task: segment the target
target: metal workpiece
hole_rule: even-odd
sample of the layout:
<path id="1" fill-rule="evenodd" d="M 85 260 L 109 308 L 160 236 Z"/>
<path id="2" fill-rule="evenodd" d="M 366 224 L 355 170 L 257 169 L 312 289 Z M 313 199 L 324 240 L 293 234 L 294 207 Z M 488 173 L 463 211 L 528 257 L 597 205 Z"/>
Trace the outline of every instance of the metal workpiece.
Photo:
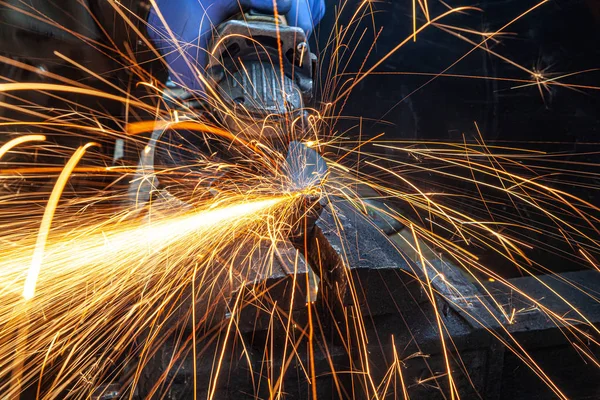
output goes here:
<path id="1" fill-rule="evenodd" d="M 291 312 L 290 318 L 303 319 L 310 290 L 309 280 L 307 278 L 309 268 L 302 254 L 288 241 L 282 241 L 274 248 L 267 244 L 262 248 L 251 253 L 251 257 L 248 261 L 252 266 L 254 273 L 245 284 L 229 294 L 227 318 L 236 318 L 240 331 L 250 334 L 259 331 L 268 329 L 272 318 L 271 310 L 277 305 L 287 312 Z M 232 311 L 236 311 L 239 315 L 232 316 Z M 248 258 L 240 254 L 240 258 Z"/>
<path id="2" fill-rule="evenodd" d="M 600 307 L 595 296 L 600 290 L 600 283 L 597 278 L 598 272 L 592 269 L 558 274 L 521 277 L 508 280 L 517 291 L 493 282 L 486 285 L 499 303 L 503 305 L 511 320 L 504 325 L 510 334 L 509 346 L 517 341 L 540 367 L 561 389 L 569 399 L 593 399 L 600 398 L 600 386 L 591 383 L 600 380 L 600 372 L 590 364 L 586 365 L 582 360 L 589 360 L 582 350 L 587 351 L 596 357 L 600 356 L 600 351 L 593 340 L 594 334 L 600 327 Z M 524 366 L 518 356 L 507 350 L 505 352 L 503 373 L 501 381 L 501 399 L 529 399 L 540 400 L 556 397 L 547 385 L 537 377 L 534 371 Z M 590 340 L 581 340 L 581 336 L 573 335 L 577 331 L 589 333 Z M 565 318 L 570 322 L 568 327 L 558 317 Z"/>
<path id="3" fill-rule="evenodd" d="M 196 384 L 199 396 L 214 390 L 217 399 L 247 399 L 270 396 L 264 368 L 285 372 L 281 384 L 287 398 L 298 399 L 310 396 L 311 385 L 305 370 L 310 358 L 307 336 L 310 324 L 315 330 L 313 356 L 318 397 L 343 398 L 350 392 L 357 399 L 364 398 L 355 389 L 361 372 L 368 368 L 372 379 L 382 379 L 388 371 L 396 350 L 401 360 L 403 377 L 411 399 L 443 399 L 449 389 L 445 363 L 450 363 L 454 384 L 463 398 L 500 399 L 545 399 L 553 397 L 545 385 L 514 353 L 514 340 L 518 340 L 551 377 L 562 384 L 571 399 L 596 399 L 595 387 L 583 383 L 598 378 L 596 369 L 581 370 L 580 357 L 563 328 L 531 305 L 531 301 L 493 283 L 475 284 L 452 263 L 432 256 L 427 258 L 427 270 L 374 225 L 370 217 L 343 200 L 334 198 L 323 210 L 313 232 L 303 243 L 282 242 L 275 251 L 270 246 L 258 247 L 245 256 L 240 253 L 237 263 L 246 266 L 248 282 L 231 292 L 214 329 L 234 329 L 226 343 L 223 334 L 205 338 L 198 344 Z M 590 271 L 540 278 L 518 278 L 509 282 L 555 311 L 568 310 L 565 301 L 583 310 L 591 325 L 598 326 L 600 310 L 587 293 L 600 290 L 594 286 Z M 165 372 L 167 366 L 178 371 L 173 373 L 170 399 L 186 399 L 192 392 L 192 354 L 174 339 L 169 339 L 156 353 L 161 355 L 146 366 Z M 519 308 L 514 320 L 508 321 L 488 298 L 488 290 L 501 305 Z M 218 377 L 214 368 L 214 355 L 223 356 Z M 262 268 L 267 257 L 274 257 L 273 269 Z M 580 330 L 592 329 L 580 316 L 573 315 L 573 319 L 581 319 Z M 432 303 L 426 282 L 431 282 L 435 299 Z M 347 348 L 365 349 L 367 356 L 360 351 L 348 353 Z M 443 350 L 442 337 L 448 350 L 448 361 Z M 355 371 L 356 377 L 351 374 L 333 374 L 342 371 Z M 553 295 L 552 289 L 559 290 L 563 299 Z M 438 331 L 437 317 L 442 322 L 443 332 Z M 173 355 L 180 355 L 173 366 Z M 310 292 L 316 288 L 316 299 Z"/>
<path id="4" fill-rule="evenodd" d="M 391 240 L 375 227 L 371 219 L 342 200 L 331 204 L 336 207 L 337 225 L 333 223 L 333 218 L 325 213 L 320 223 L 330 243 L 343 255 L 348 267 L 348 279 L 352 282 L 345 297 L 346 312 L 355 316 L 349 320 L 357 323 L 349 332 L 355 332 L 363 324 L 367 333 L 369 355 L 369 369 L 374 377 L 383 378 L 389 364 L 393 345 L 403 350 L 400 356 L 407 359 L 403 362 L 406 382 L 414 382 L 409 386 L 411 397 L 433 399 L 444 398 L 439 388 L 448 383 L 443 379 L 435 379 L 427 384 L 417 383 L 431 376 L 433 371 L 443 371 L 445 362 L 440 340 L 441 336 L 436 324 L 436 314 L 440 316 L 446 329 L 443 337 L 455 346 L 450 352 L 461 356 L 452 363 L 456 383 L 462 395 L 488 394 L 482 398 L 493 399 L 493 388 L 485 378 L 488 374 L 496 371 L 503 352 L 494 348 L 495 339 L 486 332 L 491 328 L 475 324 L 468 316 L 446 298 L 450 293 L 443 282 L 431 281 L 435 290 L 435 309 L 426 288 L 427 278 L 421 264 L 414 261 Z M 477 291 L 458 271 L 446 271 L 449 280 L 471 292 Z M 478 299 L 474 299 L 469 307 L 472 313 L 478 313 L 477 317 L 492 324 L 494 320 L 481 311 Z"/>
<path id="5" fill-rule="evenodd" d="M 254 280 L 231 294 L 222 326 L 226 326 L 231 317 L 235 320 L 236 340 L 216 347 L 214 351 L 220 351 L 226 346 L 222 370 L 223 378 L 216 389 L 221 398 L 250 398 L 268 396 L 268 387 L 249 383 L 261 381 L 261 366 L 265 361 L 263 352 L 266 345 L 274 351 L 268 362 L 272 368 L 279 369 L 286 361 L 283 357 L 290 334 L 298 340 L 294 365 L 285 373 L 283 386 L 292 398 L 300 398 L 309 392 L 309 384 L 298 362 L 309 358 L 305 335 L 310 321 L 322 331 L 317 335 L 314 356 L 319 396 L 337 396 L 330 365 L 338 369 L 360 371 L 367 367 L 358 354 L 351 355 L 345 350 L 348 343 L 359 349 L 365 339 L 358 336 L 359 324 L 363 324 L 368 340 L 366 348 L 370 355 L 367 363 L 374 377 L 384 374 L 390 361 L 393 344 L 404 349 L 406 376 L 415 381 L 425 376 L 429 368 L 442 370 L 444 360 L 435 321 L 435 313 L 418 278 L 419 268 L 406 257 L 399 257 L 399 249 L 369 222 L 365 216 L 341 200 L 325 207 L 313 234 L 306 237 L 303 250 L 284 245 L 275 251 L 277 269 L 254 275 Z M 464 365 L 479 392 L 485 387 L 485 377 L 493 362 L 491 341 L 476 337 L 477 330 L 438 297 L 438 307 L 446 325 L 459 347 Z M 198 358 L 198 385 L 213 368 L 213 357 Z M 308 265 L 319 275 L 317 301 L 308 301 L 311 281 Z M 433 398 L 442 394 L 430 385 L 417 385 L 414 391 Z M 239 257 L 260 265 L 269 255 L 258 249 L 249 257 Z M 475 389 L 468 391 L 469 379 L 466 375 L 461 379 L 461 366 L 457 364 L 457 384 L 465 387 L 465 393 L 474 393 Z M 351 375 L 344 375 L 337 384 L 349 392 L 353 384 Z M 189 375 L 189 356 L 181 360 Z M 337 226 L 331 210 L 332 206 L 342 226 Z M 189 376 L 177 378 L 182 382 L 192 382 Z M 340 332 L 350 332 L 349 336 L 340 337 Z M 261 271 L 261 267 L 252 267 L 251 271 Z M 208 389 L 200 384 L 203 391 Z"/>
<path id="6" fill-rule="evenodd" d="M 357 383 L 349 373 L 333 380 L 332 364 L 338 370 L 354 371 L 358 374 L 368 368 L 374 380 L 383 379 L 392 361 L 394 347 L 402 360 L 403 374 L 411 399 L 442 399 L 449 389 L 445 363 L 450 363 L 454 384 L 463 398 L 502 399 L 545 399 L 553 397 L 545 383 L 515 353 L 515 340 L 563 387 L 571 399 L 589 399 L 598 397 L 593 387 L 584 383 L 598 378 L 596 369 L 581 370 L 581 356 L 571 342 L 569 331 L 532 304 L 532 298 L 558 314 L 570 310 L 566 302 L 585 312 L 585 316 L 568 312 L 577 329 L 588 330 L 600 323 L 600 310 L 588 293 L 600 291 L 591 276 L 595 271 L 513 279 L 509 283 L 529 295 L 530 299 L 507 290 L 506 285 L 475 281 L 449 260 L 422 245 L 422 257 L 416 253 L 414 239 L 409 229 L 373 215 L 384 206 L 369 201 L 366 212 L 340 198 L 330 197 L 328 204 L 308 196 L 300 196 L 295 222 L 300 229 L 291 230 L 289 240 L 281 240 L 275 247 L 270 240 L 223 257 L 230 261 L 227 266 L 215 266 L 215 271 L 231 270 L 232 274 L 210 277 L 214 285 L 199 302 L 193 303 L 191 286 L 178 296 L 165 332 L 166 341 L 156 345 L 156 353 L 146 365 L 139 386 L 140 396 L 144 397 L 166 372 L 172 384 L 166 398 L 175 400 L 189 398 L 193 389 L 193 359 L 189 343 L 179 343 L 174 334 L 178 325 L 189 336 L 195 323 L 207 333 L 236 329 L 227 342 L 222 335 L 208 335 L 197 343 L 196 376 L 197 395 L 214 393 L 215 398 L 240 399 L 270 396 L 264 375 L 264 364 L 279 371 L 289 362 L 282 384 L 289 398 L 306 398 L 310 392 L 310 383 L 303 369 L 308 362 L 307 330 L 311 323 L 318 328 L 313 356 L 319 398 L 338 398 L 338 390 L 349 393 Z M 316 152 L 300 143 L 290 142 L 285 168 L 291 191 L 317 187 L 328 174 L 327 166 Z M 139 202 L 145 199 L 142 189 L 159 186 L 149 167 L 154 161 L 154 151 L 149 151 L 142 158 L 134 191 Z M 153 196 L 165 205 L 173 204 L 169 193 L 155 190 Z M 346 351 L 348 345 L 368 351 L 368 358 Z M 294 359 L 289 359 L 289 337 L 294 337 Z M 218 375 L 214 371 L 215 356 L 223 357 Z M 187 317 L 193 304 L 196 312 L 196 322 Z M 158 135 L 149 141 L 150 150 L 158 141 Z M 442 337 L 448 350 L 448 361 L 443 350 Z M 515 313 L 510 320 L 505 317 L 514 309 Z M 265 357 L 265 346 L 273 351 Z M 444 332 L 439 332 L 438 317 Z"/>

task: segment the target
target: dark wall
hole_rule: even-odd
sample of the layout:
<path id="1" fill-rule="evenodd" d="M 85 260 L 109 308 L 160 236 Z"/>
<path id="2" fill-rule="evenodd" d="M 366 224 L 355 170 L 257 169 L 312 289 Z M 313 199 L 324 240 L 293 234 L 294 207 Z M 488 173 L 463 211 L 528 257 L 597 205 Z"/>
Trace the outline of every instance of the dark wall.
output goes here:
<path id="1" fill-rule="evenodd" d="M 385 128 L 388 138 L 451 139 L 462 140 L 462 134 L 473 135 L 476 120 L 487 140 L 558 141 L 571 143 L 598 141 L 599 130 L 600 92 L 593 90 L 578 91 L 553 85 L 542 99 L 537 86 L 513 89 L 518 83 L 503 81 L 441 77 L 421 88 L 432 77 L 413 75 L 380 75 L 367 78 L 357 87 L 343 111 L 344 115 L 381 119 L 397 124 L 394 128 Z M 558 0 L 549 2 L 508 27 L 498 43 L 487 41 L 491 49 L 529 69 L 545 70 L 549 77 L 600 67 L 600 2 L 593 0 Z M 384 72 L 440 73 L 470 50 L 474 46 L 435 27 L 430 27 L 387 60 L 377 71 Z M 380 59 L 412 32 L 412 1 L 395 1 L 373 2 L 375 28 L 384 27 L 368 61 L 367 66 Z M 483 10 L 449 16 L 440 22 L 463 28 L 494 32 L 523 12 L 537 4 L 539 0 L 483 0 L 475 5 Z M 497 78 L 531 79 L 530 74 L 481 50 L 476 50 L 447 72 Z M 373 23 L 369 16 L 362 23 L 355 38 L 366 28 L 367 32 L 363 41 L 357 48 L 354 59 L 348 62 L 348 71 L 358 71 L 373 41 Z M 322 48 L 334 22 L 334 7 L 338 0 L 328 1 L 328 11 L 319 33 Z M 600 81 L 600 72 L 590 72 L 566 78 L 564 82 L 586 85 L 597 85 Z M 350 5 L 338 22 L 345 25 L 356 8 L 357 0 L 350 0 Z M 428 1 L 432 17 L 447 10 L 439 1 Z M 446 4 L 457 6 L 472 2 L 449 0 Z M 320 61 L 325 68 L 330 61 L 327 56 Z M 477 40 L 476 35 L 467 35 L 468 39 Z M 382 130 L 371 125 L 371 129 Z"/>
<path id="2" fill-rule="evenodd" d="M 434 27 L 430 27 L 386 60 L 375 72 L 412 73 L 366 77 L 353 91 L 341 112 L 345 117 L 363 117 L 362 138 L 383 132 L 387 140 L 412 140 L 419 142 L 430 140 L 455 141 L 473 141 L 477 136 L 476 121 L 487 144 L 507 145 L 561 154 L 541 161 L 526 160 L 527 165 L 549 167 L 562 174 L 553 174 L 548 183 L 599 206 L 600 168 L 600 91 L 553 86 L 543 89 L 543 99 L 537 86 L 516 88 L 520 83 L 503 78 L 531 80 L 530 73 L 482 50 L 475 50 L 446 73 L 487 77 L 483 79 L 440 77 L 431 81 L 431 74 L 441 73 L 475 46 Z M 497 41 L 486 42 L 490 49 L 530 70 L 544 71 L 548 78 L 600 67 L 600 2 L 596 0 L 554 0 L 546 3 L 508 27 Z M 355 53 L 354 59 L 343 58 L 340 63 L 349 72 L 357 72 L 365 61 L 365 71 L 412 33 L 412 1 L 392 1 L 373 2 L 375 30 L 383 29 L 369 56 L 374 37 L 373 21 L 369 16 L 361 24 L 354 37 L 358 38 L 366 30 L 362 43 L 351 42 L 346 54 Z M 452 15 L 440 22 L 451 26 L 494 33 L 519 15 L 537 4 L 539 0 L 483 0 L 475 5 L 483 10 Z M 538 232 L 522 231 L 522 239 L 535 245 L 529 254 L 535 261 L 556 271 L 581 269 L 583 264 L 567 256 L 572 251 L 561 237 L 551 239 L 542 226 Z M 464 195 L 457 207 L 462 207 L 472 216 L 480 206 L 479 195 L 469 183 L 423 172 L 409 177 L 424 190 L 454 191 Z M 509 206 L 493 211 L 505 216 L 512 215 L 525 226 L 535 226 L 544 222 L 543 215 L 523 203 L 514 207 Z M 323 50 L 335 22 L 334 1 L 329 1 L 328 11 L 319 31 L 322 72 L 332 66 L 330 53 Z M 474 250 L 483 262 L 508 276 L 520 273 L 492 252 Z M 600 85 L 600 71 L 590 71 L 565 78 L 563 82 L 580 85 Z M 340 118 L 333 129 L 343 132 L 349 129 L 358 135 L 357 118 Z M 351 4 L 337 22 L 345 26 L 359 1 L 351 0 Z M 431 16 L 439 15 L 448 10 L 438 1 L 429 1 Z M 450 7 L 473 2 L 461 0 L 447 0 Z M 328 102 L 336 91 L 326 90 L 321 95 Z M 479 36 L 464 33 L 470 40 L 482 40 Z M 538 174 L 546 174 L 550 169 L 538 169 Z M 402 154 L 386 154 L 391 157 L 403 157 Z M 490 218 L 483 209 L 482 219 Z M 484 193 L 486 197 L 498 193 Z M 567 169 L 575 172 L 563 173 Z"/>

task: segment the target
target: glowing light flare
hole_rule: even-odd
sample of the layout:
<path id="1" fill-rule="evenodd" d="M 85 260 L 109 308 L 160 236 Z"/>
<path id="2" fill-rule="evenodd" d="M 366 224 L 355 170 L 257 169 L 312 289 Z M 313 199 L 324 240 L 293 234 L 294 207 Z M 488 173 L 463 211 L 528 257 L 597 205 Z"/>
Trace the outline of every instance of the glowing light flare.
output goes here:
<path id="1" fill-rule="evenodd" d="M 24 136 L 20 136 L 13 139 L 6 143 L 0 147 L 0 159 L 9 151 L 13 148 L 21 144 L 29 142 L 38 141 L 45 141 L 47 136 L 41 135 L 26 135 Z"/>
<path id="2" fill-rule="evenodd" d="M 47 204 L 45 210 L 39 230 L 31 265 L 26 279 L 23 294 L 24 300 L 29 300 L 34 296 L 36 283 L 40 270 L 43 259 L 44 251 L 47 239 L 54 215 L 57 206 L 65 186 L 72 172 L 89 147 L 97 145 L 96 143 L 89 143 L 77 149 L 70 159 L 61 173 L 53 189 Z"/>
<path id="3" fill-rule="evenodd" d="M 110 259 L 123 252 L 132 255 L 139 254 L 139 250 L 157 252 L 192 234 L 205 232 L 218 226 L 224 225 L 223 230 L 229 230 L 262 219 L 261 211 L 267 211 L 280 203 L 294 199 L 294 195 L 284 195 L 282 196 L 249 200 L 243 200 L 233 203 L 183 216 L 173 217 L 147 225 L 141 225 L 118 229 L 108 229 L 100 233 L 84 235 L 82 239 L 69 240 L 61 237 L 54 246 L 48 248 L 46 261 L 51 271 L 47 272 L 52 275 L 63 275 L 75 270 L 98 264 L 104 265 L 103 260 Z M 36 243 L 34 259 L 30 268 L 23 297 L 30 300 L 33 296 L 44 256 L 44 252 L 49 226 L 45 224 L 40 230 L 41 239 Z M 49 210 L 55 209 L 55 204 L 49 204 Z M 87 268 L 86 273 L 95 273 Z M 1 264 L 8 268 L 6 262 Z M 44 221 L 48 221 L 45 215 Z"/>

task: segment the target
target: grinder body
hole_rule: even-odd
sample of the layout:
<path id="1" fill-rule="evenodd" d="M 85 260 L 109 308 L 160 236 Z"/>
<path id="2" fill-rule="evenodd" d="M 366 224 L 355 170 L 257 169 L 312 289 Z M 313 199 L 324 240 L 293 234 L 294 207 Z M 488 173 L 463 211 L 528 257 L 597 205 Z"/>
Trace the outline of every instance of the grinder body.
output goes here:
<path id="1" fill-rule="evenodd" d="M 211 55 L 207 70 L 207 81 L 219 98 L 219 104 L 216 108 L 218 117 L 231 132 L 235 132 L 249 139 L 277 138 L 289 141 L 298 138 L 302 133 L 304 119 L 306 115 L 305 108 L 312 98 L 313 92 L 314 73 L 317 59 L 310 51 L 307 36 L 301 28 L 288 25 L 285 16 L 261 14 L 255 11 L 250 11 L 226 21 L 217 27 L 217 33 L 211 47 Z"/>

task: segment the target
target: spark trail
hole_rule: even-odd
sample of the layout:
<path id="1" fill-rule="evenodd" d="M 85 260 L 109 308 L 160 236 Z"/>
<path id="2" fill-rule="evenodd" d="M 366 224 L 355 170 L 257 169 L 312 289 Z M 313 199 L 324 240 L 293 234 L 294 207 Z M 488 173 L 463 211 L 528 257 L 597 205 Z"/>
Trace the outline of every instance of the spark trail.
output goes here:
<path id="1" fill-rule="evenodd" d="M 474 124 L 475 139 L 454 142 L 390 141 L 383 134 L 367 135 L 359 116 L 358 132 L 336 129 L 353 92 L 375 74 L 419 75 L 433 79 L 486 79 L 524 87 L 599 90 L 595 87 L 568 83 L 577 73 L 550 78 L 516 64 L 488 46 L 502 42 L 505 28 L 535 12 L 547 1 L 535 3 L 493 33 L 452 26 L 445 20 L 455 15 L 481 11 L 471 7 L 451 8 L 436 15 L 428 1 L 412 1 L 412 32 L 389 52 L 372 60 L 381 31 L 376 25 L 376 1 L 342 2 L 334 11 L 338 19 L 320 55 L 332 60 L 322 64 L 322 103 L 308 110 L 306 121 L 294 120 L 282 127 L 265 123 L 258 138 L 248 138 L 228 130 L 209 115 L 174 97 L 126 51 L 93 41 L 85 43 L 116 55 L 121 67 L 131 72 L 132 86 L 148 90 L 138 97 L 59 52 L 55 54 L 63 61 L 115 90 L 109 93 L 56 74 L 43 73 L 52 83 L 1 82 L 0 92 L 21 103 L 4 105 L 35 120 L 6 119 L 0 126 L 22 134 L 0 146 L 2 169 L 0 281 L 0 392 L 11 398 L 88 398 L 117 380 L 123 393 L 163 396 L 175 385 L 173 376 L 187 358 L 193 359 L 193 396 L 209 377 L 206 396 L 215 398 L 227 375 L 247 370 L 255 397 L 283 398 L 290 387 L 283 383 L 290 375 L 299 382 L 310 382 L 310 392 L 316 400 L 322 378 L 332 376 L 331 392 L 342 398 L 407 398 L 426 387 L 442 398 L 463 398 L 457 383 L 471 378 L 438 304 L 447 303 L 471 314 L 470 304 L 478 300 L 454 287 L 439 265 L 452 265 L 483 291 L 488 319 L 470 315 L 490 336 L 531 370 L 558 399 L 568 396 L 509 329 L 534 309 L 553 323 L 591 369 L 599 367 L 600 332 L 588 315 L 537 276 L 553 271 L 530 254 L 536 250 L 575 261 L 585 268 L 598 268 L 600 208 L 568 192 L 574 184 L 597 190 L 598 165 L 578 160 L 583 154 L 548 153 L 522 149 L 526 144 L 488 145 Z M 422 348 L 409 355 L 397 335 L 382 337 L 362 309 L 341 304 L 340 311 L 317 307 L 313 299 L 327 290 L 327 282 L 303 271 L 298 250 L 286 254 L 290 228 L 300 194 L 285 191 L 290 186 L 281 166 L 286 156 L 278 151 L 291 138 L 300 140 L 326 157 L 332 173 L 311 194 L 328 200 L 332 223 L 328 233 L 339 240 L 336 284 L 347 281 L 346 298 L 359 305 L 363 283 L 352 274 L 348 253 L 361 241 L 345 228 L 336 202 L 348 202 L 359 217 L 373 225 L 368 199 L 386 203 L 375 211 L 405 226 L 404 232 L 383 238 L 399 245 L 396 259 L 411 261 L 410 279 L 419 286 L 427 301 L 417 306 L 419 312 L 433 311 L 427 328 L 438 335 L 442 367 L 436 368 Z M 84 165 L 72 168 L 73 187 L 65 186 L 65 197 L 57 207 L 43 246 L 35 243 L 51 192 L 42 183 L 56 180 L 65 170 L 62 160 L 75 150 L 68 146 L 36 143 L 47 138 L 69 137 L 83 133 L 104 145 L 120 140 L 147 156 L 153 151 L 145 134 L 156 133 L 154 169 L 137 178 L 138 163 L 113 165 L 112 158 L 95 152 Z M 380 72 L 386 61 L 431 28 L 451 34 L 470 45 L 468 52 L 441 73 Z M 526 76 L 494 77 L 452 74 L 447 71 L 474 51 L 483 51 L 516 67 Z M 490 252 L 523 276 L 530 276 L 560 299 L 560 312 L 545 305 L 544 300 L 521 290 L 479 256 Z M 272 297 L 262 281 L 286 261 L 293 291 L 284 301 Z M 72 103 L 71 94 L 121 103 L 128 111 L 124 118 Z M 485 285 L 491 280 L 526 300 L 526 308 L 501 302 Z M 374 39 L 358 71 L 348 72 L 348 66 L 372 25 Z M 132 204 L 124 193 L 138 180 L 149 186 L 147 204 Z M 32 107 L 25 95 L 33 91 L 65 102 L 59 108 Z M 244 309 L 257 310 L 252 321 L 259 345 L 250 344 L 243 332 Z M 213 114 L 236 116 L 219 97 L 206 99 Z M 131 11 L 111 1 L 119 16 L 131 27 L 137 25 Z M 554 277 L 597 303 L 596 295 L 558 275 Z M 39 73 L 33 66 L 2 57 L 2 62 L 16 68 Z M 425 364 L 417 380 L 407 376 L 412 361 Z M 202 376 L 196 361 L 209 358 L 213 367 Z M 307 123 L 302 137 L 295 137 L 294 125 Z M 298 298 L 307 318 L 296 319 Z M 161 53 L 140 34 L 159 62 Z M 39 129 L 45 135 L 24 135 L 29 128 Z M 157 370 L 148 388 L 148 367 Z M 324 243 L 316 241 L 316 254 L 322 255 Z M 398 325 L 411 335 L 414 327 Z M 377 292 L 392 292 L 394 288 L 382 287 Z M 325 265 L 314 262 L 317 271 Z"/>
<path id="2" fill-rule="evenodd" d="M 10 252 L 3 252 L 0 262 L 1 278 L 0 291 L 4 300 L 0 312 L 3 318 L 1 353 L 5 362 L 0 375 L 5 378 L 10 374 L 9 360 L 23 358 L 27 363 L 37 359 L 39 368 L 26 370 L 22 380 L 26 382 L 53 362 L 53 356 L 28 350 L 33 347 L 51 349 L 58 345 L 76 350 L 78 341 L 98 350 L 86 337 L 104 320 L 116 318 L 119 313 L 123 321 L 114 320 L 113 333 L 105 333 L 107 342 L 121 341 L 128 336 L 131 341 L 145 324 L 127 325 L 127 315 L 136 315 L 149 304 L 160 300 L 162 296 L 169 298 L 178 292 L 180 285 L 189 285 L 193 275 L 208 267 L 215 268 L 214 255 L 234 238 L 251 246 L 256 239 L 248 230 L 260 231 L 259 227 L 275 211 L 282 212 L 282 204 L 295 200 L 292 194 L 259 199 L 251 198 L 228 199 L 227 204 L 217 204 L 206 210 L 170 217 L 151 223 L 122 223 L 113 227 L 106 225 L 51 235 L 43 256 L 35 295 L 20 299 L 15 291 L 24 274 L 30 269 L 31 247 L 20 244 Z M 5 382 L 2 391 L 13 397 L 28 386 L 13 382 L 9 390 Z M 86 359 L 85 350 L 83 355 L 75 356 L 71 361 L 92 367 L 93 358 Z M 169 287 L 163 282 L 167 275 L 187 279 Z M 249 272 L 237 270 L 238 277 L 242 282 Z M 12 345 L 11 338 L 22 342 L 16 349 Z M 69 332 L 64 343 L 60 332 Z M 57 394 L 64 389 L 64 385 L 58 385 Z M 228 275 L 234 271 L 221 271 L 220 274 Z M 105 308 L 112 303 L 116 303 L 111 310 Z M 208 288 L 198 288 L 202 293 Z M 15 350 L 25 352 L 18 355 Z"/>

